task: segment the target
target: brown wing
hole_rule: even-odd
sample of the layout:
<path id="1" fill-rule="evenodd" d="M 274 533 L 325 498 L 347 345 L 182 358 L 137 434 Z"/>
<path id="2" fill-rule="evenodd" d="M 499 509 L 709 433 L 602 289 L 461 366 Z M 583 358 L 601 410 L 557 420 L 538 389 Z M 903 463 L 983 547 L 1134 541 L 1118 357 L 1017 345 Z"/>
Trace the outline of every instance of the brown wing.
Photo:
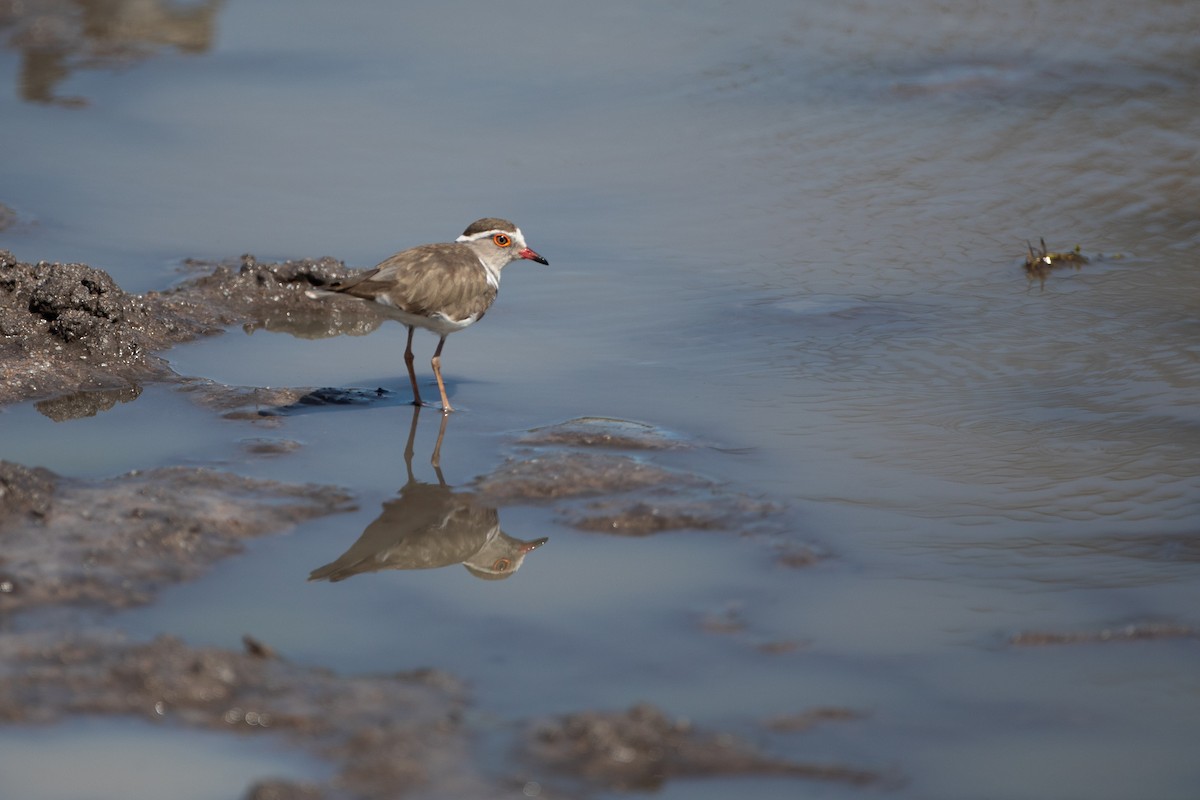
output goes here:
<path id="1" fill-rule="evenodd" d="M 409 313 L 427 316 L 439 311 L 455 321 L 474 315 L 481 317 L 495 299 L 497 290 L 487 282 L 487 272 L 471 248 L 455 243 L 444 243 L 419 246 L 393 255 L 374 268 L 332 287 L 333 291 L 392 306 Z"/>

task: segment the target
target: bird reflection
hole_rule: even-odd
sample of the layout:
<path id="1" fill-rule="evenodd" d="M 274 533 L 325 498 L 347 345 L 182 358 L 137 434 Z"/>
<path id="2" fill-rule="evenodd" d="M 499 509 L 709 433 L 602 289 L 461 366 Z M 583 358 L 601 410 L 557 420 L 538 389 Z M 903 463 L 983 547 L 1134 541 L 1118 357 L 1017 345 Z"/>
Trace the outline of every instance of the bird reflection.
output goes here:
<path id="1" fill-rule="evenodd" d="M 470 491 L 457 491 L 446 483 L 440 467 L 440 451 L 449 416 L 443 415 L 431 462 L 437 477 L 437 484 L 421 482 L 414 477 L 412 464 L 414 439 L 421 407 L 414 407 L 411 426 L 404 454 L 408 480 L 396 498 L 384 503 L 381 515 L 367 526 L 357 541 L 336 560 L 312 571 L 308 579 L 335 582 L 360 574 L 389 569 L 429 569 L 461 564 L 475 577 L 488 580 L 506 579 L 519 569 L 526 555 L 547 542 L 546 538 L 528 541 L 512 538 L 500 530 L 497 509 L 482 504 Z"/>

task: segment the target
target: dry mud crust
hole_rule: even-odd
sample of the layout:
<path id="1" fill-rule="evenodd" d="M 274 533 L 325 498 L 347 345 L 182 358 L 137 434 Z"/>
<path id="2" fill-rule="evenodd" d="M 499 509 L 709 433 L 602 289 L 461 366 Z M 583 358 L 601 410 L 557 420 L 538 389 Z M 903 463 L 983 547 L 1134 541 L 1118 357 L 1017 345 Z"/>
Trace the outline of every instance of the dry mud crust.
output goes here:
<path id="1" fill-rule="evenodd" d="M 330 486 L 284 484 L 205 469 L 180 467 L 130 473 L 110 480 L 88 481 L 65 479 L 43 469 L 31 469 L 8 462 L 0 462 L 0 613 L 51 605 L 81 603 L 117 609 L 150 601 L 160 587 L 196 577 L 216 560 L 241 551 L 243 540 L 279 531 L 300 521 L 352 508 L 349 494 Z"/>

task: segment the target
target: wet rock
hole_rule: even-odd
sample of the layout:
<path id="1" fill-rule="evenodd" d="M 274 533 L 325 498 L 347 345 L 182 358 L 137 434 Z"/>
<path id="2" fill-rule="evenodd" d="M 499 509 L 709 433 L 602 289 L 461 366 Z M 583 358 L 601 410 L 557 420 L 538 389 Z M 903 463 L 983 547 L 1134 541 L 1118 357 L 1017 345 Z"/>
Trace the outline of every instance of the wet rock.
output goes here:
<path id="1" fill-rule="evenodd" d="M 559 773 L 573 776 L 589 784 L 626 791 L 659 789 L 668 779 L 710 776 L 769 775 L 799 777 L 861 785 L 877 783 L 881 776 L 869 770 L 831 764 L 807 764 L 763 754 L 732 735 L 701 732 L 684 720 L 672 720 L 656 707 L 643 704 L 624 712 L 582 712 L 534 723 L 526 737 L 525 754 L 529 760 Z"/>
<path id="2" fill-rule="evenodd" d="M 131 473 L 110 480 L 84 481 L 61 478 L 50 472 L 0 461 L 0 546 L 6 558 L 4 570 L 20 592 L 0 594 L 0 611 L 8 612 L 38 606 L 82 602 L 116 609 L 149 601 L 160 587 L 198 576 L 214 561 L 240 551 L 243 540 L 271 533 L 307 519 L 351 508 L 350 497 L 337 487 L 289 485 L 203 469 L 179 467 Z"/>

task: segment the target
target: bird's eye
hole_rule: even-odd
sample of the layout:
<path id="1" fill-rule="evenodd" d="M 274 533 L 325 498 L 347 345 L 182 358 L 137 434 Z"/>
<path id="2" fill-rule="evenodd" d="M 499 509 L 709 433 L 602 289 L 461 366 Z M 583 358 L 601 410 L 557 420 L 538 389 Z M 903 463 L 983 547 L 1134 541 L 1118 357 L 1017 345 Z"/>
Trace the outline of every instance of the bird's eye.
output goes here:
<path id="1" fill-rule="evenodd" d="M 500 572 L 507 571 L 510 566 L 510 560 L 507 558 L 500 558 L 495 561 L 493 565 L 493 571 Z M 507 237 L 505 237 L 506 241 Z"/>
<path id="2" fill-rule="evenodd" d="M 510 237 L 504 234 L 495 234 L 493 237 L 493 242 L 499 247 L 507 247 L 511 245 L 511 241 Z"/>

